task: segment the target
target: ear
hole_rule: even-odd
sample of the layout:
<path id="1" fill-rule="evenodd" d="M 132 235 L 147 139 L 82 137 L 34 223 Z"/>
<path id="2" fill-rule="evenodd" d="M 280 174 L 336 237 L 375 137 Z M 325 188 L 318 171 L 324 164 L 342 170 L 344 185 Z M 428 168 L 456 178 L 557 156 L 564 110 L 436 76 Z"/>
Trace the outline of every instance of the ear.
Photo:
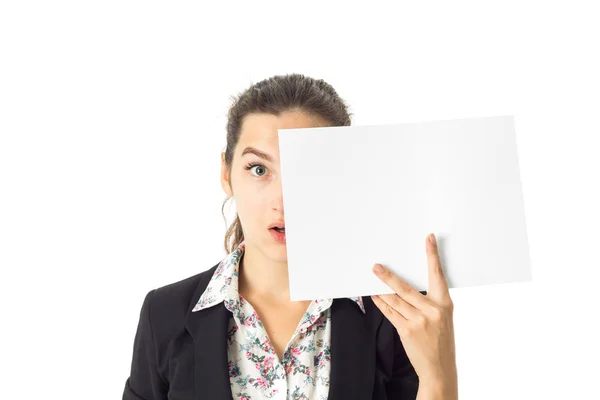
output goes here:
<path id="1" fill-rule="evenodd" d="M 221 157 L 222 164 L 221 169 L 221 185 L 223 189 L 227 195 L 229 197 L 233 195 L 230 184 L 229 175 L 229 169 L 226 164 L 225 161 L 225 152 L 222 152 Z"/>

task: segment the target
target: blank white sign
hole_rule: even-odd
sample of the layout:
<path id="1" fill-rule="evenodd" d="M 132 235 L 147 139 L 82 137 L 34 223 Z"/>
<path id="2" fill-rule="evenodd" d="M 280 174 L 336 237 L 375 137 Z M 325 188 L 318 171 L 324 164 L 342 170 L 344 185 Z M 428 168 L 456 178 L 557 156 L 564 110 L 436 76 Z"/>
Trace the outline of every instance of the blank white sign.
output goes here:
<path id="1" fill-rule="evenodd" d="M 438 241 L 441 260 L 450 288 L 507 283 L 532 279 L 513 116 L 490 117 L 388 125 L 284 129 L 278 130 L 291 301 L 394 293 L 370 271 L 375 263 L 381 263 L 418 290 L 427 290 L 427 268 L 425 240 L 428 233 L 434 233 Z"/>

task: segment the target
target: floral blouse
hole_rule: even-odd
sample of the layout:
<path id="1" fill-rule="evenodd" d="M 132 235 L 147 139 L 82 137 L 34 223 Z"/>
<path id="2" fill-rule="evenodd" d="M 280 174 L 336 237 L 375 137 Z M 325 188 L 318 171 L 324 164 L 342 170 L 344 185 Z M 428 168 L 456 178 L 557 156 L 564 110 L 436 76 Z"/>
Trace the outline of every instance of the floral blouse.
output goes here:
<path id="1" fill-rule="evenodd" d="M 332 299 L 323 299 L 313 300 L 299 323 L 280 360 L 269 339 L 265 329 L 252 305 L 243 298 L 238 292 L 239 261 L 245 248 L 245 242 L 243 242 L 220 262 L 206 289 L 191 312 L 196 312 L 222 303 L 232 314 L 229 324 L 227 344 L 229 376 L 233 399 L 240 400 L 275 399 L 328 399 L 329 379 L 331 360 L 330 348 L 331 328 L 331 309 Z M 360 309 L 365 312 L 362 297 L 351 297 Z"/>

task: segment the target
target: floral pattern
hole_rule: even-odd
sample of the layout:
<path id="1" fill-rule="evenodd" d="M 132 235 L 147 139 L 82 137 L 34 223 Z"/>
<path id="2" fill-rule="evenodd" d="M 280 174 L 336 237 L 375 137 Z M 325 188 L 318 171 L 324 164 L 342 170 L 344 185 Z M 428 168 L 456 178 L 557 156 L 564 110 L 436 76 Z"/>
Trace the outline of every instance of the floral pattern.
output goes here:
<path id="1" fill-rule="evenodd" d="M 331 309 L 332 299 L 321 299 L 313 300 L 298 325 L 280 361 L 271 343 L 265 329 L 252 305 L 238 293 L 239 262 L 245 248 L 245 242 L 243 242 L 219 263 L 207 287 L 192 310 L 196 312 L 223 303 L 233 316 L 230 320 L 227 339 L 228 353 L 228 369 L 233 400 L 281 399 L 327 399 L 329 390 L 329 378 L 331 362 Z M 364 314 L 365 310 L 362 297 L 351 297 L 357 304 Z"/>

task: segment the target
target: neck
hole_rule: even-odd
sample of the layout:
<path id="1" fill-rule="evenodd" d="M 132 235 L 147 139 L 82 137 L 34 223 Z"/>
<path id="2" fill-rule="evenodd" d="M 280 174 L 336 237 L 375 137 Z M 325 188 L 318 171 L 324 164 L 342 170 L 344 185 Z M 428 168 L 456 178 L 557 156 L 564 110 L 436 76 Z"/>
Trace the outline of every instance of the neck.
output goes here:
<path id="1" fill-rule="evenodd" d="M 240 261 L 238 288 L 240 294 L 247 299 L 259 299 L 267 301 L 271 303 L 290 303 L 289 280 L 287 261 L 282 262 L 268 258 L 260 249 L 247 242 L 244 253 Z"/>

